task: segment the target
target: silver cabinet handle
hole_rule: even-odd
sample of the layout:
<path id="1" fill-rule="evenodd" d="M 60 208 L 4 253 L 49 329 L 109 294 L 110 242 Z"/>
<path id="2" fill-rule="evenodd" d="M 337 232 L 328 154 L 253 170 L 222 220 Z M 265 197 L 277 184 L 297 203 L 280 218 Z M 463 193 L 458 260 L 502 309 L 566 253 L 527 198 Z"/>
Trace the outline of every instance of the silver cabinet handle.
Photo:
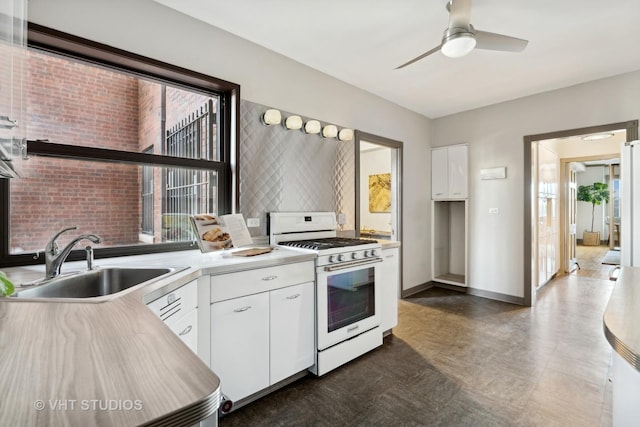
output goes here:
<path id="1" fill-rule="evenodd" d="M 279 277 L 276 275 L 272 276 L 267 276 L 262 278 L 263 281 L 271 281 L 276 279 Z"/>
<path id="2" fill-rule="evenodd" d="M 287 299 L 292 300 L 297 298 L 301 296 L 300 295 L 299 293 L 297 294 L 296 294 L 286 297 Z"/>
<path id="3" fill-rule="evenodd" d="M 179 336 L 183 336 L 189 333 L 192 329 L 192 325 L 188 325 L 183 331 L 179 333 Z"/>
<path id="4" fill-rule="evenodd" d="M 176 301 L 176 297 L 175 293 L 171 293 L 166 296 L 166 298 L 167 304 L 171 304 Z"/>
<path id="5" fill-rule="evenodd" d="M 251 306 L 245 306 L 240 308 L 234 309 L 234 312 L 238 313 L 247 311 L 247 310 L 251 309 Z"/>
<path id="6" fill-rule="evenodd" d="M 395 256 L 392 254 L 390 255 L 385 256 L 386 259 L 392 258 Z"/>

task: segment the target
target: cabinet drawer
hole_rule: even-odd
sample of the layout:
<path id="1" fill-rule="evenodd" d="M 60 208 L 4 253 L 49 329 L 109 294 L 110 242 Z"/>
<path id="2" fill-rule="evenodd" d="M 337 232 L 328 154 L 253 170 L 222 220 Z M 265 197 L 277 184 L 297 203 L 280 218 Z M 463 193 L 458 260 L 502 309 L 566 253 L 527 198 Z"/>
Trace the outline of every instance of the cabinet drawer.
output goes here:
<path id="1" fill-rule="evenodd" d="M 315 280 L 314 261 L 297 263 L 265 268 L 256 269 L 232 273 L 211 276 L 211 302 L 215 302 L 271 290 Z"/>
<path id="2" fill-rule="evenodd" d="M 166 322 L 180 319 L 186 313 L 197 307 L 197 279 L 153 301 L 147 305 L 156 315 Z"/>
<path id="3" fill-rule="evenodd" d="M 174 333 L 197 355 L 197 317 L 198 313 L 197 309 L 192 309 L 191 311 L 185 314 L 182 318 L 172 322 L 167 322 L 167 324 Z"/>

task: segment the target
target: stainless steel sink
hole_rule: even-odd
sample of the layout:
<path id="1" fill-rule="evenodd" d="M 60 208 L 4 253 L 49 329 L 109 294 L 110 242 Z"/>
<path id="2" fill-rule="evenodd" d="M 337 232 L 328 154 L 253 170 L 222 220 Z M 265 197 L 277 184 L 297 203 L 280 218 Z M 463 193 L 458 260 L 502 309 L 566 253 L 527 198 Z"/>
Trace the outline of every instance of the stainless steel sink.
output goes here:
<path id="1" fill-rule="evenodd" d="M 159 280 L 179 271 L 175 268 L 141 268 L 107 267 L 58 277 L 39 285 L 19 291 L 12 296 L 20 298 L 88 298 L 111 295 L 140 284 Z"/>

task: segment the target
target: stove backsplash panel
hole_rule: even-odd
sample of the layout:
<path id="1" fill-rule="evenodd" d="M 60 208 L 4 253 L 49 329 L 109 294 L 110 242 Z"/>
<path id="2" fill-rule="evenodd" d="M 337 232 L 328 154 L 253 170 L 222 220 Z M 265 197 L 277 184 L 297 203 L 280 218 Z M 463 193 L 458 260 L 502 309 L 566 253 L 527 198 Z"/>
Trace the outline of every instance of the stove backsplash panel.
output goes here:
<path id="1" fill-rule="evenodd" d="M 353 230 L 355 222 L 355 141 L 340 141 L 335 138 L 324 139 L 319 135 L 305 134 L 303 130 L 287 130 L 282 124 L 267 126 L 261 123 L 261 116 L 269 107 L 243 100 L 241 104 L 239 159 L 239 210 L 246 218 L 260 218 L 261 227 L 249 228 L 253 236 L 267 236 L 267 213 L 273 211 L 332 211 L 345 213 L 346 219 L 343 230 Z M 281 110 L 283 121 L 289 116 L 295 114 Z M 318 118 L 302 116 L 304 122 Z M 321 122 L 322 126 L 332 123 Z"/>

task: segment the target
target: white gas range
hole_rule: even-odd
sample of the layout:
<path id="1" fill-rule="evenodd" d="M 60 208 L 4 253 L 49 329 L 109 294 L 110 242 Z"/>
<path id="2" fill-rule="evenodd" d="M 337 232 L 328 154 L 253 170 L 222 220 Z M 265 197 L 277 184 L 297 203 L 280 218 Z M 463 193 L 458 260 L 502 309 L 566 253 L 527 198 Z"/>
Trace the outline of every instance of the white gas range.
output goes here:
<path id="1" fill-rule="evenodd" d="M 381 245 L 377 241 L 337 237 L 337 225 L 335 212 L 276 212 L 269 215 L 269 228 L 270 244 L 308 251 L 312 251 L 318 255 L 316 261 L 316 363 L 311 371 L 317 375 L 322 375 L 382 344 L 382 332 L 379 327 L 381 321 L 380 310 L 380 284 L 379 273 Z"/>

